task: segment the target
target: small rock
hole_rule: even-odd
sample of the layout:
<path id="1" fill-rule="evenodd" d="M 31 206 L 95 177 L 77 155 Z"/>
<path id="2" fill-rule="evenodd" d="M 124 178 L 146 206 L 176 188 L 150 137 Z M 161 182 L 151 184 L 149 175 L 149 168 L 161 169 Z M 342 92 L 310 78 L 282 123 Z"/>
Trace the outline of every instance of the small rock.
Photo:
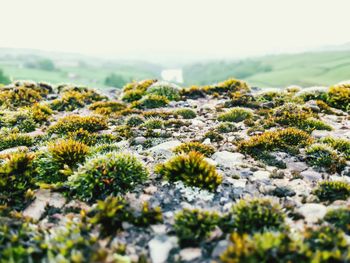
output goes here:
<path id="1" fill-rule="evenodd" d="M 318 181 L 322 179 L 322 175 L 319 173 L 315 171 L 311 170 L 307 170 L 300 173 L 300 175 L 305 179 L 309 181 Z"/>
<path id="2" fill-rule="evenodd" d="M 138 136 L 140 137 L 136 137 L 134 140 L 134 143 L 137 145 L 144 144 L 146 142 L 146 138 L 141 136 Z"/>
<path id="3" fill-rule="evenodd" d="M 153 263 L 162 263 L 167 262 L 168 257 L 171 250 L 177 246 L 177 238 L 175 237 L 171 237 L 164 235 L 159 235 L 150 240 L 148 244 L 150 251 L 150 255 L 152 262 Z"/>
<path id="4" fill-rule="evenodd" d="M 192 261 L 197 258 L 201 257 L 202 253 L 200 248 L 185 248 L 180 251 L 180 257 L 182 261 Z"/>
<path id="5" fill-rule="evenodd" d="M 158 156 L 160 155 L 164 157 L 171 157 L 173 154 L 172 150 L 176 147 L 182 144 L 181 143 L 181 142 L 177 140 L 173 140 L 171 141 L 165 142 L 151 148 L 148 151 Z"/>
<path id="6" fill-rule="evenodd" d="M 314 203 L 308 203 L 303 205 L 299 208 L 299 212 L 304 216 L 306 221 L 311 223 L 315 223 L 316 222 L 324 217 L 327 211 L 327 209 L 325 205 Z"/>
<path id="7" fill-rule="evenodd" d="M 155 193 L 156 191 L 157 193 L 157 187 L 152 185 L 150 186 L 143 189 L 145 190 L 143 190 L 146 194 L 150 194 L 151 195 Z"/>
<path id="8" fill-rule="evenodd" d="M 308 167 L 308 165 L 304 162 L 287 162 L 286 164 L 287 168 L 291 171 L 301 172 L 306 170 Z"/>
<path id="9" fill-rule="evenodd" d="M 270 180 L 270 177 L 271 173 L 267 171 L 258 171 L 254 172 L 252 177 L 251 180 L 254 181 L 256 180 L 261 181 L 266 181 Z"/>
<path id="10" fill-rule="evenodd" d="M 226 240 L 222 240 L 220 241 L 219 241 L 213 250 L 212 254 L 212 258 L 219 258 L 222 253 L 226 250 L 228 245 L 228 241 Z"/>
<path id="11" fill-rule="evenodd" d="M 234 153 L 226 151 L 222 151 L 222 152 L 215 152 L 211 158 L 219 164 L 217 165 L 220 165 L 226 167 L 233 167 L 238 164 L 243 162 L 244 156 L 244 155 L 240 153 Z"/>

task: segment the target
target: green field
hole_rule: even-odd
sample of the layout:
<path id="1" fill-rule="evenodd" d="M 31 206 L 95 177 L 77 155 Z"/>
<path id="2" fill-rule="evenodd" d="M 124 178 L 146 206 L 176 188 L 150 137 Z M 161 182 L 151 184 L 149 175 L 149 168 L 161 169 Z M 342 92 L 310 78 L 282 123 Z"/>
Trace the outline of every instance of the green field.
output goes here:
<path id="1" fill-rule="evenodd" d="M 329 85 L 350 79 L 350 50 L 345 51 L 329 51 L 265 56 L 237 61 L 229 60 L 225 61 L 221 60 L 211 61 L 176 66 L 182 68 L 185 82 L 183 85 L 203 85 L 218 82 L 232 77 L 245 80 L 252 86 L 265 87 L 283 87 L 294 84 L 302 86 Z M 102 88 L 109 86 L 105 82 L 106 77 L 113 73 L 123 78 L 126 82 L 148 78 L 159 78 L 162 70 L 169 66 L 146 62 L 134 61 L 121 61 L 92 58 L 79 55 L 70 56 L 46 53 L 31 54 L 28 50 L 23 55 L 23 50 L 17 51 L 12 49 L 9 55 L 6 50 L 0 50 L 0 67 L 4 72 L 4 74 L 12 79 L 24 79 L 49 82 L 54 84 L 63 83 L 73 83 Z M 56 65 L 53 71 L 25 66 L 30 62 L 48 58 Z"/>

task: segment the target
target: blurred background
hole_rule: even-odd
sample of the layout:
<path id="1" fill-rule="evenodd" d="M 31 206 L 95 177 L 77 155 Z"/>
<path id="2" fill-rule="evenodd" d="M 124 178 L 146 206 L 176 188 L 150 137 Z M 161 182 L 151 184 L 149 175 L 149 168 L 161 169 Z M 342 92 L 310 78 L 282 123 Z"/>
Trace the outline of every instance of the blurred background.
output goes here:
<path id="1" fill-rule="evenodd" d="M 350 41 L 348 13 L 350 4 L 348 0 L 211 0 L 88 0 L 13 0 L 0 2 L 0 83 L 6 84 L 13 80 L 20 79 L 49 82 L 53 84 L 64 83 L 74 83 L 98 88 L 121 87 L 127 82 L 149 78 L 157 78 L 175 82 L 185 86 L 210 84 L 232 77 L 245 80 L 252 86 L 265 87 L 283 87 L 293 84 L 303 86 L 328 85 L 350 79 Z"/>

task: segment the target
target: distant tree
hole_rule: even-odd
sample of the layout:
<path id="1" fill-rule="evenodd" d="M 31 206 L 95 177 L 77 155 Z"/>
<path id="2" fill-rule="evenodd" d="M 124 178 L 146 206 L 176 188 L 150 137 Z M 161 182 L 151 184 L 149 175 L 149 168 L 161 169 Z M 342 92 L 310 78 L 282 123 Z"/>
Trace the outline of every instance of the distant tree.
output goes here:
<path id="1" fill-rule="evenodd" d="M 111 74 L 110 74 L 106 77 L 104 82 L 106 86 L 121 88 L 122 87 L 128 82 L 123 76 L 113 73 Z"/>
<path id="2" fill-rule="evenodd" d="M 5 75 L 4 74 L 2 70 L 0 68 L 0 84 L 8 84 L 10 83 L 10 79 Z"/>
<path id="3" fill-rule="evenodd" d="M 42 59 L 37 62 L 37 68 L 48 71 L 53 71 L 55 69 L 55 65 L 54 65 L 53 61 L 52 61 L 49 59 Z"/>

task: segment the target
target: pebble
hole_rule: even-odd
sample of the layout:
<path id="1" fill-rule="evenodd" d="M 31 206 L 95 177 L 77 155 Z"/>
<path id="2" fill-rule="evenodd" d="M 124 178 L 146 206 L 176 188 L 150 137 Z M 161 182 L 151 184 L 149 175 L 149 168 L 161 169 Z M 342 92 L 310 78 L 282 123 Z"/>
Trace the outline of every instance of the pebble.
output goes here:
<path id="1" fill-rule="evenodd" d="M 156 236 L 148 242 L 148 244 L 150 251 L 150 255 L 152 262 L 153 263 L 163 263 L 167 262 L 168 257 L 171 250 L 177 246 L 177 241 L 178 243 L 177 237 L 172 237 L 165 235 L 160 235 Z"/>

